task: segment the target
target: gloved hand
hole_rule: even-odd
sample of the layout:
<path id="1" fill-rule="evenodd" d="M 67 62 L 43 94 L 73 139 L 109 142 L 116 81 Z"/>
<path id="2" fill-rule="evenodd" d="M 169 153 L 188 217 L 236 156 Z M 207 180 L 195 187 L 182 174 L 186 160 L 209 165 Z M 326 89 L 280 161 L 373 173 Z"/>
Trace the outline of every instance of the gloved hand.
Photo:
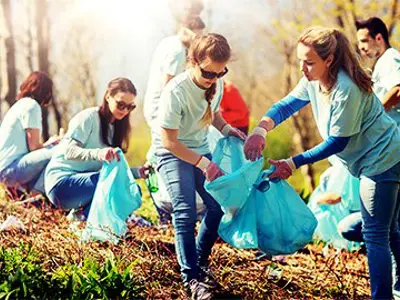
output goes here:
<path id="1" fill-rule="evenodd" d="M 144 179 L 148 178 L 150 172 L 151 166 L 147 163 L 142 166 L 138 168 L 138 174 L 140 178 Z"/>
<path id="2" fill-rule="evenodd" d="M 253 131 L 253 133 L 249 136 L 247 138 L 244 145 L 244 152 L 246 159 L 248 159 L 252 161 L 254 161 L 260 158 L 265 147 L 265 137 L 267 133 L 267 132 L 264 128 L 260 127 L 256 127 Z"/>
<path id="3" fill-rule="evenodd" d="M 224 174 L 220 169 L 216 163 L 210 161 L 207 157 L 203 156 L 202 156 L 196 164 L 195 166 L 199 168 L 203 173 L 205 176 L 207 181 L 212 181 L 219 177 L 224 175 Z"/>
<path id="4" fill-rule="evenodd" d="M 205 171 L 206 180 L 210 182 L 211 182 L 218 178 L 219 177 L 223 176 L 224 174 L 220 168 L 219 169 L 218 165 L 213 162 L 210 162 Z"/>
<path id="5" fill-rule="evenodd" d="M 98 159 L 101 161 L 105 161 L 109 162 L 114 159 L 115 159 L 120 162 L 120 158 L 118 154 L 118 148 L 107 147 L 102 149 L 98 152 Z"/>
<path id="6" fill-rule="evenodd" d="M 271 178 L 277 178 L 286 179 L 290 177 L 296 168 L 292 158 L 287 158 L 289 159 L 275 160 L 269 159 L 269 163 L 275 166 L 276 170 L 268 177 Z"/>
<path id="7" fill-rule="evenodd" d="M 233 136 L 238 138 L 244 141 L 246 140 L 247 136 L 247 135 L 238 129 L 234 127 L 233 128 L 230 124 L 226 123 L 222 128 L 221 133 L 225 136 Z"/>

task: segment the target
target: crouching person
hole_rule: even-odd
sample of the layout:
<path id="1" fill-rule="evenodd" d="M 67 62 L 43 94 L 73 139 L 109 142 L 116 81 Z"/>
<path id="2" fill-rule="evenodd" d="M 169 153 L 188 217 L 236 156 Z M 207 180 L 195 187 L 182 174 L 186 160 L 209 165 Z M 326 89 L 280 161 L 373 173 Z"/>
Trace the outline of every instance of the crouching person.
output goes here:
<path id="1" fill-rule="evenodd" d="M 130 80 L 123 78 L 116 78 L 109 83 L 101 106 L 88 108 L 80 112 L 70 121 L 68 130 L 62 142 L 46 168 L 45 182 L 46 194 L 52 203 L 57 207 L 64 209 L 77 209 L 82 208 L 79 218 L 84 219 L 89 215 L 90 206 L 99 178 L 100 170 L 104 161 L 119 160 L 118 148 L 126 151 L 129 143 L 130 127 L 129 114 L 135 107 L 136 89 Z M 135 178 L 145 178 L 145 166 L 137 169 L 132 169 Z"/>

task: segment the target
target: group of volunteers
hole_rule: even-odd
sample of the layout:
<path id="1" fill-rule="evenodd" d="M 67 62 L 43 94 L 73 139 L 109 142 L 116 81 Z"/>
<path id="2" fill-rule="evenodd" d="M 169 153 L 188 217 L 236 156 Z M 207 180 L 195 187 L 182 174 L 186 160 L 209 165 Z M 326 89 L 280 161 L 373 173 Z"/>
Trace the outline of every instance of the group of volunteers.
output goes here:
<path id="1" fill-rule="evenodd" d="M 184 286 L 193 299 L 211 299 L 218 284 L 209 267 L 209 255 L 218 236 L 218 227 L 223 214 L 220 205 L 204 188 L 205 181 L 212 181 L 225 174 L 212 160 L 208 139 L 210 124 L 224 136 L 233 136 L 243 140 L 245 157 L 253 161 L 260 158 L 266 145 L 266 137 L 271 130 L 304 107 L 310 104 L 323 142 L 311 149 L 290 158 L 269 161 L 276 167 L 271 177 L 289 178 L 297 168 L 333 156 L 353 176 L 360 180 L 360 206 L 362 221 L 362 237 L 367 249 L 372 299 L 390 299 L 400 288 L 400 280 L 393 286 L 392 265 L 397 270 L 400 263 L 399 211 L 400 207 L 400 131 L 398 127 L 400 119 L 400 53 L 390 46 L 386 25 L 377 17 L 356 23 L 359 50 L 365 59 L 372 60 L 372 77 L 363 69 L 356 53 L 348 39 L 340 30 L 314 26 L 304 31 L 297 40 L 297 55 L 303 76 L 291 93 L 271 106 L 248 137 L 249 111 L 236 90 L 237 105 L 221 104 L 224 92 L 235 90 L 230 83 L 222 79 L 229 71 L 228 65 L 231 58 L 231 48 L 225 36 L 214 33 L 203 34 L 204 24 L 199 16 L 191 15 L 182 20 L 178 34 L 161 40 L 153 56 L 144 105 L 144 116 L 151 130 L 151 148 L 147 156 L 152 161 L 164 184 L 172 204 L 172 221 L 175 231 L 175 246 Z M 129 118 L 136 105 L 137 90 L 128 78 L 116 78 L 109 82 L 100 106 L 85 109 L 71 119 L 65 135 L 52 136 L 46 143 L 41 143 L 42 119 L 41 108 L 47 106 L 52 99 L 52 80 L 43 72 L 34 72 L 22 83 L 16 102 L 5 115 L 0 127 L 0 180 L 10 188 L 20 186 L 43 193 L 56 207 L 64 209 L 78 209 L 83 218 L 88 216 L 103 162 L 120 159 L 118 151 L 128 149 L 131 130 Z M 196 238 L 196 199 L 199 195 L 206 207 Z M 131 169 L 135 178 L 146 178 L 149 170 L 147 165 Z"/>

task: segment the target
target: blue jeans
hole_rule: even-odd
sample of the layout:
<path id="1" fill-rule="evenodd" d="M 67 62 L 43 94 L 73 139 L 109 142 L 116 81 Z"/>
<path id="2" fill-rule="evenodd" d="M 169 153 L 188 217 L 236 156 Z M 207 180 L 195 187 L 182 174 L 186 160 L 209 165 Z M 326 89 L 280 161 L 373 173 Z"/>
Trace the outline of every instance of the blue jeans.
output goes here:
<path id="1" fill-rule="evenodd" d="M 184 282 L 189 282 L 193 279 L 199 279 L 199 267 L 208 265 L 208 258 L 211 252 L 212 247 L 218 236 L 218 227 L 223 214 L 219 204 L 208 194 L 204 188 L 205 177 L 200 169 L 170 154 L 157 155 L 158 169 L 171 199 L 173 208 L 172 222 L 175 229 L 175 241 L 178 261 L 181 268 L 181 272 Z M 201 223 L 196 242 L 195 238 L 195 225 L 197 217 L 195 191 L 197 191 L 207 207 L 207 210 Z M 207 154 L 207 158 L 211 159 L 211 155 Z"/>
<path id="2" fill-rule="evenodd" d="M 35 150 L 28 153 L 19 159 L 18 159 L 13 162 L 5 169 L 0 171 L 0 179 L 5 182 L 6 186 L 11 187 L 17 187 L 20 185 L 25 187 L 29 189 L 29 190 L 33 189 L 42 193 L 45 193 L 44 186 L 44 171 L 46 167 L 52 156 L 54 148 L 43 148 L 41 149 Z"/>
<path id="3" fill-rule="evenodd" d="M 87 218 L 90 210 L 90 205 L 92 201 L 99 178 L 100 172 L 88 172 L 86 173 L 80 173 L 69 176 L 62 179 L 50 190 L 47 196 L 54 205 L 59 208 L 66 209 L 72 209 L 83 208 L 83 214 Z"/>
<path id="4" fill-rule="evenodd" d="M 371 290 L 372 299 L 392 299 L 392 276 L 391 271 L 392 269 L 390 249 L 392 251 L 397 267 L 400 267 L 400 235 L 398 222 L 400 206 L 400 162 L 389 170 L 377 175 L 369 177 L 361 176 L 360 181 L 361 211 L 363 222 L 363 227 L 362 231 L 366 246 L 370 276 Z"/>

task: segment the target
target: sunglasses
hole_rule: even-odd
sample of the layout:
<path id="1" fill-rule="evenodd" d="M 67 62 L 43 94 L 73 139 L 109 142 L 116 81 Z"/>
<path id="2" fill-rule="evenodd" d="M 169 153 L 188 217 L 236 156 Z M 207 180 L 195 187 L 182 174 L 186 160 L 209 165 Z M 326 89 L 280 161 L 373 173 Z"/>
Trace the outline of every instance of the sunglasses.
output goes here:
<path id="1" fill-rule="evenodd" d="M 219 73 L 207 71 L 203 69 L 199 66 L 203 78 L 208 79 L 220 78 L 227 74 L 229 70 L 226 66 L 222 72 Z"/>
<path id="2" fill-rule="evenodd" d="M 116 104 L 117 108 L 117 109 L 123 111 L 121 110 L 127 109 L 129 112 L 135 109 L 136 108 L 136 104 L 134 103 L 128 104 L 122 101 L 118 101 L 113 98 Z"/>

